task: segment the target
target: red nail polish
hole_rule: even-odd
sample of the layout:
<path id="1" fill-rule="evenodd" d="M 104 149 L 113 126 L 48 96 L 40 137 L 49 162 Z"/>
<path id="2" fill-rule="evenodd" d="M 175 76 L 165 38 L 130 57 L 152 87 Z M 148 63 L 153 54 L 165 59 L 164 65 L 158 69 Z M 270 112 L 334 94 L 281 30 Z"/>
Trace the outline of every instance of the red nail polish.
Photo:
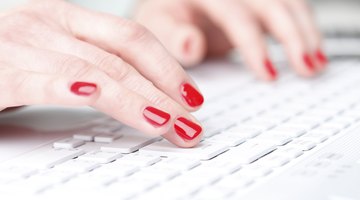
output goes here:
<path id="1" fill-rule="evenodd" d="M 89 96 L 96 92 L 97 88 L 97 85 L 92 83 L 82 82 L 76 82 L 72 84 L 70 89 L 74 94 L 82 96 Z"/>
<path id="2" fill-rule="evenodd" d="M 177 134 L 184 139 L 188 140 L 192 140 L 198 136 L 202 131 L 202 127 L 185 118 L 181 117 L 175 121 L 174 127 Z"/>
<path id="3" fill-rule="evenodd" d="M 167 113 L 156 108 L 152 107 L 146 107 L 143 112 L 143 115 L 147 121 L 156 126 L 161 126 L 165 124 L 169 121 L 170 117 L 170 114 Z"/>
<path id="4" fill-rule="evenodd" d="M 304 62 L 308 68 L 309 70 L 313 71 L 315 70 L 315 66 L 313 61 L 309 54 L 304 54 L 303 57 Z"/>
<path id="5" fill-rule="evenodd" d="M 277 73 L 276 69 L 275 69 L 273 64 L 272 63 L 269 59 L 265 59 L 264 64 L 266 69 L 273 79 L 275 79 L 277 77 Z"/>
<path id="6" fill-rule="evenodd" d="M 315 54 L 316 58 L 321 62 L 319 63 L 326 64 L 328 63 L 328 59 L 327 58 L 323 52 L 323 51 L 319 49 L 320 50 L 317 50 Z"/>
<path id="7" fill-rule="evenodd" d="M 187 83 L 186 83 L 181 86 L 181 94 L 183 98 L 184 98 L 188 105 L 192 107 L 196 107 L 202 105 L 204 101 L 204 99 L 202 95 L 191 85 Z"/>

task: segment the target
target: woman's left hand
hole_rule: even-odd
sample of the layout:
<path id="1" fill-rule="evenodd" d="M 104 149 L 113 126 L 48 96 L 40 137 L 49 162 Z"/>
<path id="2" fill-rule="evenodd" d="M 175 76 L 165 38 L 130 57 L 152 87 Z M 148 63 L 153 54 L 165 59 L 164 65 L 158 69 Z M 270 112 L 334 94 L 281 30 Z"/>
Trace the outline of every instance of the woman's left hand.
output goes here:
<path id="1" fill-rule="evenodd" d="M 147 0 L 140 4 L 136 13 L 136 20 L 144 25 L 154 33 L 175 57 L 186 66 L 192 66 L 198 63 L 208 56 L 222 56 L 234 48 L 240 51 L 247 65 L 251 67 L 260 78 L 267 80 L 274 80 L 277 76 L 276 68 L 270 61 L 265 39 L 265 33 L 269 33 L 282 43 L 290 63 L 297 73 L 306 77 L 313 76 L 324 69 L 327 61 L 326 57 L 321 49 L 321 36 L 316 26 L 310 10 L 305 0 L 170 0 Z"/>

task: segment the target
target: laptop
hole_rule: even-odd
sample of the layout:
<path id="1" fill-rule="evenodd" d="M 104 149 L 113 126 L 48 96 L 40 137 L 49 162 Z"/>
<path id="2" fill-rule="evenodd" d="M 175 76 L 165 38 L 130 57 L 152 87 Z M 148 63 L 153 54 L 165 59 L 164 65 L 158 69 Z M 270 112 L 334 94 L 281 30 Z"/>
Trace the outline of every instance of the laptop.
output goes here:
<path id="1" fill-rule="evenodd" d="M 109 199 L 201 199 L 292 200 L 360 200 L 360 38 L 357 31 L 352 30 L 340 33 L 342 31 L 327 31 L 326 50 L 330 57 L 330 63 L 327 71 L 313 79 L 304 79 L 294 74 L 289 68 L 277 45 L 272 45 L 272 53 L 281 74 L 280 79 L 273 83 L 265 83 L 258 80 L 239 63 L 236 58 L 209 61 L 188 72 L 198 84 L 207 100 L 202 109 L 194 113 L 204 126 L 204 137 L 198 146 L 188 149 L 177 148 L 160 137 L 149 137 L 110 118 L 89 108 L 74 108 L 50 106 L 33 106 L 0 115 L 0 199 L 62 199 L 66 198 Z"/>

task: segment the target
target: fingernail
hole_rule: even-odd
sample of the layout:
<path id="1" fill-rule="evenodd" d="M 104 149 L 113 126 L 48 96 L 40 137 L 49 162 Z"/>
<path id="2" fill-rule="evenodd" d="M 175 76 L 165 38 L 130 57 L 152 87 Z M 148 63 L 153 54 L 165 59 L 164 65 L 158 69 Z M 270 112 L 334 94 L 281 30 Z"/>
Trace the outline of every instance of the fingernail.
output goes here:
<path id="1" fill-rule="evenodd" d="M 275 69 L 273 64 L 272 63 L 269 59 L 265 59 L 264 64 L 267 71 L 271 76 L 272 79 L 275 79 L 277 77 L 277 73 L 276 69 Z"/>
<path id="2" fill-rule="evenodd" d="M 198 136 L 202 131 L 202 127 L 197 124 L 183 117 L 181 117 L 176 119 L 174 126 L 176 133 L 182 138 L 188 140 L 192 140 Z"/>
<path id="3" fill-rule="evenodd" d="M 199 106 L 203 104 L 204 100 L 203 96 L 191 85 L 187 83 L 186 83 L 181 86 L 181 94 L 182 96 L 189 106 L 194 107 L 195 107 Z"/>
<path id="4" fill-rule="evenodd" d="M 307 66 L 309 70 L 313 71 L 315 70 L 315 66 L 313 61 L 309 54 L 304 54 L 303 57 L 304 62 L 306 66 Z"/>
<path id="5" fill-rule="evenodd" d="M 322 50 L 318 49 L 315 54 L 316 58 L 318 59 L 321 64 L 326 64 L 328 63 L 328 59 L 327 58 L 323 52 Z"/>
<path id="6" fill-rule="evenodd" d="M 161 126 L 165 124 L 169 121 L 171 115 L 163 111 L 153 107 L 148 106 L 150 107 L 146 107 L 143 112 L 143 115 L 147 121 L 153 125 L 157 126 Z"/>
<path id="7" fill-rule="evenodd" d="M 89 96 L 96 92 L 97 88 L 97 85 L 93 83 L 83 82 L 76 82 L 72 84 L 70 89 L 74 94 L 82 96 Z"/>

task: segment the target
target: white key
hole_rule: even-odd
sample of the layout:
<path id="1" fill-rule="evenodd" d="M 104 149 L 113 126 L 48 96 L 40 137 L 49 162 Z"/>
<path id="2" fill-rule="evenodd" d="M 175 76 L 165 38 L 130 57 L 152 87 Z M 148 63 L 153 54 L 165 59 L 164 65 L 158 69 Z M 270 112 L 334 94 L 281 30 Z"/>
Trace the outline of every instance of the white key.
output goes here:
<path id="1" fill-rule="evenodd" d="M 62 148 L 67 149 L 76 148 L 80 146 L 85 144 L 85 141 L 77 139 L 69 138 L 65 138 L 67 139 L 63 139 L 59 141 L 54 142 L 53 147 L 56 148 Z"/>
<path id="2" fill-rule="evenodd" d="M 242 125 L 238 125 L 240 126 L 237 126 L 228 130 L 224 131 L 224 133 L 229 134 L 235 134 L 242 135 L 244 137 L 248 138 L 252 138 L 260 134 L 261 132 L 261 128 L 257 127 L 251 127 Z"/>
<path id="3" fill-rule="evenodd" d="M 94 138 L 95 136 L 101 134 L 97 132 L 90 132 L 92 131 L 85 132 L 85 131 L 82 133 L 78 133 L 73 135 L 73 138 L 76 139 L 77 139 L 85 141 L 90 142 L 94 141 Z"/>
<path id="4" fill-rule="evenodd" d="M 301 136 L 301 135 L 305 134 L 306 130 L 305 128 L 300 125 L 288 124 L 283 125 L 279 126 L 272 130 L 271 131 L 280 133 L 288 135 L 291 135 L 293 138 Z"/>
<path id="5" fill-rule="evenodd" d="M 206 141 L 216 143 L 220 143 L 224 144 L 228 146 L 232 146 L 233 147 L 238 145 L 246 141 L 249 137 L 240 133 L 225 132 L 214 136 L 207 139 L 206 140 Z"/>
<path id="6" fill-rule="evenodd" d="M 87 161 L 80 160 L 76 159 L 72 159 L 55 167 L 56 170 L 68 171 L 81 173 L 88 172 L 100 166 L 100 164 L 98 163 Z"/>
<path id="7" fill-rule="evenodd" d="M 256 120 L 246 122 L 245 124 L 244 122 L 244 126 L 255 127 L 259 127 L 263 130 L 267 130 L 272 128 L 276 126 L 276 124 L 274 124 L 274 123 L 263 120 L 258 120 L 254 119 Z"/>
<path id="8" fill-rule="evenodd" d="M 13 178 L 26 178 L 32 175 L 37 173 L 37 170 L 33 168 L 29 167 L 19 166 L 0 166 L 0 179 L 2 179 L 6 177 Z"/>
<path id="9" fill-rule="evenodd" d="M 90 152 L 89 152 L 79 157 L 78 159 L 86 161 L 96 162 L 105 164 L 113 161 L 122 156 L 120 153 L 112 152 L 105 152 L 97 150 L 95 150 Z"/>
<path id="10" fill-rule="evenodd" d="M 226 154 L 224 156 L 232 158 L 236 158 L 236 161 L 243 164 L 249 164 L 268 153 L 276 149 L 275 145 L 269 143 L 255 142 L 249 141 L 251 142 L 246 142 L 237 147 L 235 147 L 230 151 Z"/>
<path id="11" fill-rule="evenodd" d="M 268 133 L 261 135 L 255 139 L 262 141 L 263 142 L 270 142 L 270 143 L 278 145 L 278 146 L 283 145 L 291 141 L 293 137 L 291 135 L 281 134 L 280 134 L 274 132 Z"/>
<path id="12" fill-rule="evenodd" d="M 102 151 L 116 152 L 125 153 L 131 153 L 138 150 L 143 147 L 153 143 L 160 140 L 162 138 L 156 137 L 151 137 L 143 135 L 128 133 L 130 134 L 125 135 L 120 139 L 113 142 L 112 143 L 103 145 L 101 148 Z"/>
<path id="13" fill-rule="evenodd" d="M 23 166 L 30 166 L 38 168 L 50 168 L 56 165 L 79 156 L 85 153 L 83 150 L 75 149 L 55 149 L 47 147 L 47 148 L 39 150 L 34 153 L 27 156 L 23 159 L 19 160 L 21 162 L 17 163 Z"/>
<path id="14" fill-rule="evenodd" d="M 102 125 L 97 125 L 99 126 L 95 126 L 91 128 L 92 133 L 93 132 L 96 132 L 102 134 L 106 134 L 111 133 L 120 129 L 122 128 L 120 126 L 116 126 Z"/>
<path id="15" fill-rule="evenodd" d="M 109 133 L 96 135 L 94 138 L 94 141 L 97 142 L 110 143 L 122 137 L 122 134 L 121 134 L 117 132 L 115 133 Z"/>
<path id="16" fill-rule="evenodd" d="M 317 132 L 313 133 L 315 132 L 310 132 L 301 137 L 301 139 L 312 141 L 316 143 L 321 143 L 328 139 L 329 137 L 329 136 L 325 134 L 315 133 Z"/>
<path id="17" fill-rule="evenodd" d="M 132 164 L 139 166 L 149 166 L 154 164 L 162 160 L 161 159 L 159 156 L 146 155 L 132 154 L 128 154 L 130 155 L 126 155 L 116 161 L 117 163 Z"/>
<path id="18" fill-rule="evenodd" d="M 233 177 L 229 176 L 221 180 L 217 183 L 216 184 L 217 187 L 224 188 L 238 189 L 242 189 L 247 187 L 254 183 L 254 181 L 252 178 L 246 177 Z"/>
<path id="19" fill-rule="evenodd" d="M 271 155 L 266 156 L 258 161 L 259 162 L 258 164 L 260 165 L 272 167 L 278 167 L 282 166 L 286 164 L 291 160 L 285 156 L 279 155 L 273 154 L 275 155 L 269 154 Z"/>
<path id="20" fill-rule="evenodd" d="M 121 163 L 113 162 L 114 163 L 107 164 L 93 171 L 93 174 L 100 175 L 98 176 L 105 175 L 117 177 L 123 177 L 128 176 L 138 171 L 139 171 L 140 168 L 139 167 L 134 165 Z"/>
<path id="21" fill-rule="evenodd" d="M 157 165 L 155 165 L 153 166 L 147 167 L 142 169 L 141 171 L 134 174 L 133 177 L 137 179 L 144 180 L 162 180 L 162 181 L 171 179 L 179 175 L 180 173 L 180 171 L 176 169 L 172 168 L 167 168 L 157 167 Z"/>
<path id="22" fill-rule="evenodd" d="M 308 140 L 297 139 L 291 142 L 286 146 L 291 147 L 292 147 L 300 149 L 304 151 L 307 151 L 315 147 L 316 145 L 317 144 L 313 142 Z"/>
<path id="23" fill-rule="evenodd" d="M 324 125 L 326 126 L 321 126 L 318 128 L 311 131 L 313 133 L 321 134 L 329 136 L 329 137 L 337 134 L 337 132 L 338 134 L 340 130 L 339 129 L 334 127 L 328 126 Z"/>
<path id="24" fill-rule="evenodd" d="M 177 157 L 179 158 L 174 157 L 172 158 L 167 158 L 163 160 L 159 163 L 156 165 L 163 167 L 168 167 L 177 169 L 183 171 L 192 169 L 200 165 L 201 164 L 200 160 L 196 159 L 192 159 Z"/>
<path id="25" fill-rule="evenodd" d="M 76 176 L 76 173 L 67 171 L 59 171 L 51 169 L 49 169 L 41 172 L 29 178 L 30 181 L 35 181 L 35 180 L 39 182 L 43 181 L 44 182 L 48 182 L 53 184 L 66 182 L 67 181 Z"/>
<path id="26" fill-rule="evenodd" d="M 191 199 L 192 198 L 200 200 L 212 200 L 225 199 L 233 193 L 234 193 L 234 190 L 231 189 L 227 190 L 223 188 L 219 188 L 212 186 L 202 189 L 199 193 L 198 193 L 194 195 L 191 195 Z"/>
<path id="27" fill-rule="evenodd" d="M 254 164 L 247 166 L 235 173 L 231 176 L 240 176 L 240 178 L 243 177 L 255 178 L 262 177 L 269 175 L 273 171 L 269 166 L 265 166 L 257 164 Z"/>
<path id="28" fill-rule="evenodd" d="M 242 164 L 239 163 L 235 161 L 227 161 L 220 159 L 216 159 L 209 161 L 202 164 L 199 168 L 203 168 L 198 170 L 208 171 L 210 173 L 220 173 L 225 175 L 230 174 L 242 168 Z"/>
<path id="29" fill-rule="evenodd" d="M 274 152 L 274 154 L 278 154 L 286 156 L 290 158 L 296 158 L 303 154 L 303 151 L 297 148 L 296 148 L 289 146 L 291 147 L 284 146 L 286 147 L 282 147 L 278 149 Z"/>
<path id="30" fill-rule="evenodd" d="M 216 144 L 212 143 L 204 142 L 199 143 L 196 147 L 190 148 L 180 148 L 164 140 L 164 141 L 154 143 L 139 150 L 140 153 L 143 154 L 155 155 L 169 157 L 184 157 L 198 159 L 203 160 L 207 160 L 212 158 L 222 153 L 227 150 L 228 150 L 228 147 L 224 145 L 220 144 Z"/>

